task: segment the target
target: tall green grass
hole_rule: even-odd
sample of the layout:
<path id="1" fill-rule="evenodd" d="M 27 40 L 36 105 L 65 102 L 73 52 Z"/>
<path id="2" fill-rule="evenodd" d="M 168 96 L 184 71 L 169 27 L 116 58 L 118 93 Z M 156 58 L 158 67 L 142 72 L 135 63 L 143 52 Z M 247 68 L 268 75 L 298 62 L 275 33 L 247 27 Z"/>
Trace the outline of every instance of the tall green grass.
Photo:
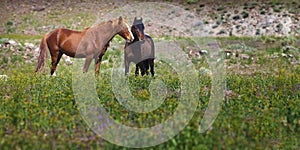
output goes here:
<path id="1" fill-rule="evenodd" d="M 258 50 L 252 52 L 267 60 L 261 63 L 266 67 L 272 67 L 274 71 L 272 73 L 256 71 L 246 75 L 228 70 L 226 77 L 225 99 L 222 104 L 222 109 L 211 128 L 204 133 L 199 133 L 198 128 L 210 100 L 211 78 L 205 75 L 198 74 L 199 84 L 198 91 L 200 96 L 198 102 L 197 110 L 189 124 L 177 135 L 167 142 L 148 149 L 277 149 L 298 149 L 300 143 L 299 139 L 300 115 L 300 67 L 289 63 L 287 58 L 278 58 L 272 61 L 268 56 L 274 52 Z M 126 148 L 115 145 L 106 141 L 89 129 L 78 109 L 78 104 L 74 97 L 72 86 L 72 67 L 59 64 L 56 77 L 34 72 L 35 63 L 26 63 L 20 60 L 0 71 L 8 76 L 7 80 L 0 80 L 0 149 L 115 149 Z M 157 79 L 161 79 L 168 89 L 168 94 L 164 102 L 157 110 L 147 113 L 134 113 L 127 110 L 119 104 L 113 92 L 111 84 L 111 76 L 109 71 L 110 65 L 101 65 L 101 73 L 95 82 L 99 101 L 111 115 L 114 119 L 129 126 L 142 127 L 148 127 L 164 122 L 176 108 L 178 100 L 178 91 L 181 83 L 177 74 L 166 64 L 156 61 L 156 67 Z M 153 77 L 134 77 L 133 68 L 128 80 L 132 94 L 139 100 L 144 101 L 148 100 L 150 95 L 148 87 Z M 110 50 L 110 55 L 120 55 L 119 49 Z M 195 65 L 203 65 L 207 65 L 204 58 L 203 62 Z M 236 59 L 238 63 L 243 64 L 247 62 Z M 148 120 L 147 125 L 143 124 L 143 120 Z M 278 50 L 270 50 L 275 52 Z"/>

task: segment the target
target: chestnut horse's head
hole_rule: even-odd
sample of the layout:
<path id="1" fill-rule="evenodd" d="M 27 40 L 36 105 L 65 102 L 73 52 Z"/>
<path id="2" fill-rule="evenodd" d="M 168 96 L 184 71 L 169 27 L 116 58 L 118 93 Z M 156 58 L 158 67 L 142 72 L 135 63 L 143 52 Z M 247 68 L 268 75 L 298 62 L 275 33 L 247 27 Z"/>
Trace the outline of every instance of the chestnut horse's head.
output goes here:
<path id="1" fill-rule="evenodd" d="M 135 17 L 134 20 L 133 24 L 131 28 L 131 30 L 135 38 L 138 38 L 138 40 L 144 40 L 145 35 L 144 32 L 145 26 L 144 28 L 143 20 L 142 18 L 138 19 Z"/>
<path id="2" fill-rule="evenodd" d="M 126 24 L 126 20 L 121 17 L 119 17 L 118 22 L 119 27 L 120 27 L 118 31 L 118 34 L 125 39 L 129 41 L 133 41 L 134 39 L 134 37 L 127 23 Z"/>

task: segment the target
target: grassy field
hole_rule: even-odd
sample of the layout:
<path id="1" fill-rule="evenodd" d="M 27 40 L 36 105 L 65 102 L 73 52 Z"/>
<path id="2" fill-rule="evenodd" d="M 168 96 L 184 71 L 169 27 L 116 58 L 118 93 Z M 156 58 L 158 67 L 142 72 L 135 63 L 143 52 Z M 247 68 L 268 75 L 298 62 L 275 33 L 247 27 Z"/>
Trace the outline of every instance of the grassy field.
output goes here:
<path id="1" fill-rule="evenodd" d="M 199 95 L 196 112 L 183 130 L 166 142 L 146 149 L 300 149 L 300 40 L 299 36 L 286 35 L 281 37 L 270 36 L 238 37 L 226 32 L 232 26 L 243 32 L 246 28 L 240 27 L 240 22 L 229 23 L 239 16 L 239 20 L 249 19 L 253 12 L 257 11 L 262 19 L 271 15 L 290 16 L 295 26 L 291 33 L 299 35 L 300 31 L 298 27 L 300 4 L 298 0 L 284 1 L 279 0 L 257 1 L 234 1 L 166 0 L 172 4 L 180 5 L 185 10 L 193 12 L 202 20 L 204 25 L 211 25 L 210 31 L 218 32 L 222 25 L 228 25 L 224 37 L 208 37 L 197 39 L 163 36 L 177 28 L 163 28 L 163 21 L 160 25 L 146 23 L 146 30 L 150 32 L 156 43 L 174 41 L 179 45 L 180 51 L 186 54 L 187 61 L 192 63 L 197 73 L 195 83 L 199 84 L 196 90 Z M 57 69 L 57 76 L 49 76 L 50 57 L 44 73 L 34 73 L 34 69 L 37 64 L 37 49 L 44 34 L 59 27 L 81 30 L 102 19 L 109 12 L 130 2 L 126 0 L 120 1 L 95 1 L 75 0 L 73 1 L 1 1 L 0 10 L 2 17 L 0 21 L 0 150 L 21 149 L 129 149 L 109 142 L 94 132 L 80 112 L 80 105 L 76 99 L 76 94 L 74 90 L 74 75 L 77 70 L 81 71 L 82 67 L 73 69 L 75 65 L 67 65 L 62 59 Z M 119 103 L 117 95 L 114 91 L 112 83 L 112 70 L 116 61 L 123 56 L 124 41 L 118 35 L 113 41 L 102 61 L 100 76 L 96 77 L 95 85 L 99 104 L 103 106 L 113 119 L 126 126 L 141 128 L 153 127 L 171 118 L 179 103 L 183 82 L 182 78 L 190 81 L 195 79 L 188 75 L 182 76 L 164 60 L 155 59 L 155 78 L 148 76 L 134 76 L 134 64 L 131 65 L 131 71 L 127 78 L 130 92 L 139 102 L 147 102 L 151 97 L 151 90 L 161 91 L 166 90 L 164 101 L 157 109 L 146 113 L 136 113 L 127 109 Z M 202 134 L 199 130 L 199 126 L 209 104 L 212 93 L 214 75 L 208 59 L 211 53 L 218 53 L 226 69 L 224 76 L 226 83 L 224 90 L 224 100 L 221 105 L 221 110 L 211 127 Z M 216 52 L 211 49 L 199 47 L 197 41 L 211 41 L 219 47 Z M 153 80 L 162 82 L 166 87 L 157 87 L 152 84 Z M 92 63 L 88 76 L 94 76 Z M 172 15 L 161 14 L 166 15 L 165 22 L 171 19 Z M 36 11 L 39 6 L 44 10 Z M 145 16 L 150 15 L 155 12 L 149 12 Z M 128 13 L 130 17 L 137 15 Z M 189 19 L 189 16 L 181 20 Z"/>
<path id="2" fill-rule="evenodd" d="M 228 54 L 224 53 L 227 70 L 226 79 L 225 99 L 222 104 L 222 109 L 211 128 L 204 133 L 199 133 L 198 127 L 209 101 L 211 86 L 211 77 L 207 74 L 199 71 L 198 77 L 199 81 L 199 99 L 196 113 L 186 127 L 177 135 L 167 142 L 148 149 L 288 149 L 300 149 L 300 80 L 299 49 L 294 45 L 298 38 L 276 38 L 272 37 L 250 38 L 217 38 L 221 45 L 221 50 L 231 51 Z M 89 128 L 79 112 L 72 88 L 72 69 L 63 62 L 59 64 L 56 77 L 43 74 L 34 74 L 34 68 L 37 62 L 26 62 L 24 57 L 24 42 L 31 42 L 38 46 L 39 36 L 28 39 L 16 35 L 10 38 L 22 44 L 14 47 L 1 48 L 0 66 L 7 65 L 0 69 L 0 73 L 8 76 L 8 79 L 0 79 L 0 149 L 116 149 L 125 148 L 109 143 L 96 134 Z M 157 110 L 147 113 L 133 113 L 127 110 L 119 104 L 112 90 L 111 81 L 111 76 L 109 71 L 116 56 L 121 56 L 122 49 L 112 46 L 104 58 L 107 63 L 102 64 L 100 76 L 96 78 L 97 93 L 100 101 L 110 113 L 113 118 L 126 125 L 140 127 L 148 127 L 160 123 L 169 118 L 179 102 L 177 92 L 181 83 L 177 74 L 166 64 L 157 60 L 155 63 L 157 79 L 161 79 L 167 87 L 168 94 L 163 104 Z M 128 78 L 131 91 L 138 100 L 145 101 L 150 97 L 148 86 L 153 77 L 135 77 L 132 71 Z M 194 63 L 196 70 L 207 66 L 206 58 L 190 54 L 189 59 Z M 266 46 L 262 48 L 249 45 L 249 39 Z M 182 39 L 186 45 L 181 48 L 192 47 L 193 43 L 186 39 Z M 275 45 L 274 43 L 287 43 L 295 48 L 286 50 L 286 44 Z M 113 41 L 122 43 L 119 37 Z M 0 44 L 4 45 L 6 39 L 2 39 Z M 144 120 L 150 120 L 148 124 L 143 124 Z M 21 52 L 16 54 L 14 49 Z M 241 44 L 227 44 L 237 42 Z"/>

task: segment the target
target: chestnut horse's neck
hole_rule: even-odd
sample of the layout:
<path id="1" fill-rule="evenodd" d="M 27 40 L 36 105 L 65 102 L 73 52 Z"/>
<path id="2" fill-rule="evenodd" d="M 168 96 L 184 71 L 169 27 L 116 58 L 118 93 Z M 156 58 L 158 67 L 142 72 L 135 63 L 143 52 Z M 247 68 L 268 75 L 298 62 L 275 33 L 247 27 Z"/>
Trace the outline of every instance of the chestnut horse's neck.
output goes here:
<path id="1" fill-rule="evenodd" d="M 107 43 L 113 39 L 116 34 L 118 34 L 118 33 L 121 29 L 120 30 L 120 25 L 115 21 L 108 21 L 91 27 L 90 28 L 89 30 L 93 31 L 96 37 L 98 37 L 95 39 L 97 39 L 108 40 L 103 42 L 104 44 L 105 42 Z"/>

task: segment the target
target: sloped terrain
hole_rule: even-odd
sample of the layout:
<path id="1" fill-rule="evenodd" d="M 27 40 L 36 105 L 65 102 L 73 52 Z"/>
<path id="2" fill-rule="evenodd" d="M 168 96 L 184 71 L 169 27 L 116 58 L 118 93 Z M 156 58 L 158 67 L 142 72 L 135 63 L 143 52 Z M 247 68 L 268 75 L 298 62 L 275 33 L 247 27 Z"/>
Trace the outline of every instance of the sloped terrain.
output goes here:
<path id="1" fill-rule="evenodd" d="M 79 94 L 85 94 L 92 89 L 84 86 L 91 83 L 99 99 L 99 106 L 108 112 L 111 118 L 120 123 L 129 127 L 142 128 L 148 128 L 163 123 L 174 116 L 184 89 L 193 89 L 198 96 L 197 108 L 188 124 L 175 136 L 166 142 L 146 149 L 300 149 L 300 127 L 300 71 L 299 8 L 300 2 L 295 0 L 289 1 L 270 0 L 266 1 L 238 1 L 228 0 L 224 1 L 200 0 L 169 0 L 162 3 L 143 3 L 139 1 L 121 0 L 123 1 L 105 0 L 101 1 L 91 0 L 57 1 L 53 0 L 47 1 L 33 0 L 29 1 L 5 0 L 0 2 L 0 142 L 0 149 L 128 149 L 112 143 L 92 130 L 80 111 L 80 102 L 75 97 Z M 82 65 L 76 68 L 76 63 L 82 59 L 71 59 L 74 63 L 70 65 L 64 59 L 58 64 L 56 76 L 49 76 L 50 57 L 44 72 L 34 74 L 41 37 L 47 32 L 55 28 L 62 27 L 79 30 L 98 22 L 121 15 L 126 15 L 129 25 L 134 16 L 143 16 L 146 28 L 146 32 L 150 34 L 160 49 L 156 50 L 155 69 L 156 76 L 134 76 L 135 65 L 131 63 L 129 76 L 123 76 L 123 68 L 116 68 L 116 62 L 122 60 L 125 42 L 119 35 L 114 38 L 102 61 L 100 75 L 95 77 L 95 81 L 85 80 L 85 77 L 93 77 L 93 62 L 88 73 L 79 77 L 84 81 L 80 86 L 84 92 L 75 93 L 74 88 L 74 79 L 82 69 Z M 153 95 L 163 99 L 161 105 L 155 110 L 145 113 L 139 113 L 129 110 L 119 103 L 127 101 L 119 98 L 112 84 L 116 82 L 113 78 L 112 71 L 121 71 L 121 77 L 126 77 L 126 82 L 121 82 L 117 85 L 129 85 L 128 89 L 122 87 L 117 90 L 131 93 L 137 101 L 148 102 Z M 221 95 L 221 110 L 213 124 L 203 133 L 200 129 L 202 119 L 215 95 Z M 173 64 L 159 57 L 161 50 L 173 57 L 169 57 Z M 180 71 L 185 71 L 186 65 L 193 66 L 192 74 L 179 74 Z M 195 88 L 183 88 L 187 85 L 182 82 L 187 80 L 199 86 Z M 216 86 L 216 76 L 223 75 L 224 82 L 217 81 L 226 85 Z M 155 136 L 155 132 L 146 136 L 145 138 Z M 167 43 L 173 43 L 174 47 L 168 47 Z M 132 141 L 141 141 L 146 139 L 132 139 Z M 175 126 L 167 126 L 166 129 L 171 129 Z M 125 131 L 119 134 L 129 135 Z M 178 48 L 178 53 L 171 53 Z M 194 98 L 192 94 L 186 98 Z"/>
<path id="2" fill-rule="evenodd" d="M 270 35 L 278 36 L 299 35 L 299 23 L 300 17 L 299 13 L 300 7 L 300 2 L 295 0 L 289 1 L 277 1 L 273 0 L 263 1 L 235 1 L 231 0 L 227 1 L 209 1 L 190 0 L 186 1 L 168 1 L 162 2 L 177 6 L 202 19 L 193 24 L 196 28 L 199 26 L 204 28 L 204 32 L 211 36 L 253 36 Z M 12 33 L 19 34 L 43 34 L 57 27 L 62 27 L 80 30 L 88 26 L 90 26 L 98 20 L 105 20 L 104 16 L 113 10 L 118 9 L 133 4 L 145 3 L 146 7 L 141 7 L 142 10 L 154 10 L 157 8 L 147 7 L 147 3 L 140 1 L 128 1 L 124 0 L 120 1 L 82 1 L 76 0 L 74 1 L 66 1 L 62 2 L 58 1 L 1 1 L 1 18 L 0 22 L 1 26 L 0 31 L 1 34 L 8 34 Z M 190 16 L 183 16 L 186 18 L 180 18 L 183 11 L 173 14 L 165 14 L 163 19 L 157 20 L 153 23 L 149 17 L 146 26 L 147 31 L 153 35 L 172 34 L 178 26 L 176 22 L 172 22 L 171 26 L 167 22 L 173 18 L 180 17 L 176 20 L 188 20 Z M 122 15 L 131 18 L 136 15 L 143 16 L 147 19 L 153 12 L 135 13 L 129 13 L 131 10 L 130 6 L 128 10 L 123 10 Z M 158 7 L 160 1 L 156 1 Z M 159 22 L 160 26 L 156 26 Z"/>

